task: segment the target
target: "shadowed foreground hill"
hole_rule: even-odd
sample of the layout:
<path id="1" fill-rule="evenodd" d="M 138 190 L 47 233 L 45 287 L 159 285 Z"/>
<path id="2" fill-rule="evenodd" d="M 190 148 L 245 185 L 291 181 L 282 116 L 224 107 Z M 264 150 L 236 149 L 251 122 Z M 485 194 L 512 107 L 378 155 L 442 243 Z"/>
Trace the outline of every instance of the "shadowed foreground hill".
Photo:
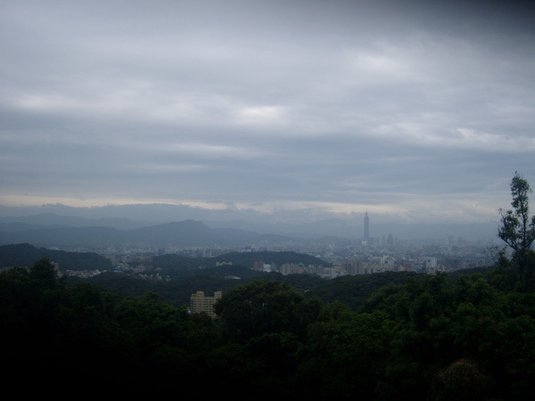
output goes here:
<path id="1" fill-rule="evenodd" d="M 68 252 L 35 247 L 26 243 L 21 244 L 9 245 L 0 246 L 0 267 L 29 267 L 38 259 L 45 257 L 59 264 L 61 269 L 72 270 L 82 270 L 109 269 L 113 266 L 109 260 L 93 252 Z"/>
<path id="2" fill-rule="evenodd" d="M 529 400 L 535 388 L 535 293 L 506 288 L 508 270 L 506 264 L 488 273 L 451 278 L 446 275 L 412 277 L 402 283 L 389 284 L 375 291 L 358 313 L 341 302 L 323 303 L 296 291 L 284 283 L 263 280 L 251 282 L 226 293 L 216 307 L 219 319 L 212 320 L 205 315 L 193 315 L 163 302 L 153 292 L 137 298 L 114 295 L 92 285 L 67 286 L 57 278 L 48 260 L 41 260 L 31 269 L 15 269 L 0 273 L 0 319 L 3 324 L 1 350 L 4 369 L 4 391 L 16 390 L 20 396 L 30 388 L 50 389 L 56 396 L 75 386 L 86 390 L 158 395 L 166 391 L 194 389 L 197 398 L 231 396 L 235 399 L 269 399 L 285 397 L 327 400 L 471 400 Z"/>

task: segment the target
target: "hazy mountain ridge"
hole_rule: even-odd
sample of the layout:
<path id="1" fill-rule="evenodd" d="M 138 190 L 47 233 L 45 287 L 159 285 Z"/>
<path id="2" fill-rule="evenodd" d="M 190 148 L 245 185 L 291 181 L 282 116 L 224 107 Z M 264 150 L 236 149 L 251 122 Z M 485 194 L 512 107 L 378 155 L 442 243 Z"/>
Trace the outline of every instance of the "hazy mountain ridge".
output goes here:
<path id="1" fill-rule="evenodd" d="M 265 213 L 248 209 L 244 210 L 228 209 L 214 210 L 183 205 L 160 204 L 114 205 L 95 207 L 73 207 L 57 204 L 38 207 L 9 207 L 0 205 L 0 231 L 21 231 L 25 229 L 21 224 L 31 226 L 25 228 L 64 227 L 104 227 L 124 230 L 136 229 L 173 222 L 192 220 L 201 221 L 212 229 L 224 229 L 228 231 L 230 226 L 240 232 L 259 233 L 266 233 L 296 238 L 310 238 L 333 237 L 347 239 L 358 239 L 362 237 L 363 227 L 363 214 L 354 213 L 345 215 L 338 215 L 326 213 L 319 215 L 306 210 L 290 211 L 276 211 Z M 423 222 L 396 220 L 384 215 L 370 214 L 370 236 L 375 237 L 386 236 L 390 234 L 403 239 L 444 239 L 450 237 L 461 237 L 471 240 L 494 240 L 496 236 L 498 221 L 470 222 Z"/>
<path id="2" fill-rule="evenodd" d="M 148 225 L 130 219 L 118 217 L 86 217 L 75 215 L 65 215 L 49 212 L 36 214 L 27 214 L 19 216 L 0 216 L 0 228 L 6 226 L 17 224 L 22 224 L 30 227 L 37 228 L 45 226 L 53 226 L 62 227 L 66 226 L 73 227 L 104 227 L 120 229 L 133 229 L 142 227 Z M 0 211 L 4 209 L 0 208 Z"/>
<path id="3" fill-rule="evenodd" d="M 154 246 L 158 247 L 171 246 L 184 246 L 188 247 L 205 246 L 243 246 L 252 244 L 256 242 L 277 241 L 285 240 L 283 236 L 269 235 L 233 229 L 213 229 L 198 221 L 187 220 L 178 222 L 162 224 L 127 230 L 123 230 L 115 228 L 94 226 L 86 227 L 45 226 L 41 227 L 29 226 L 25 230 L 24 226 L 19 225 L 11 226 L 17 229 L 8 230 L 6 225 L 0 226 L 0 244 L 27 243 L 50 247 L 99 247 L 122 246 Z"/>

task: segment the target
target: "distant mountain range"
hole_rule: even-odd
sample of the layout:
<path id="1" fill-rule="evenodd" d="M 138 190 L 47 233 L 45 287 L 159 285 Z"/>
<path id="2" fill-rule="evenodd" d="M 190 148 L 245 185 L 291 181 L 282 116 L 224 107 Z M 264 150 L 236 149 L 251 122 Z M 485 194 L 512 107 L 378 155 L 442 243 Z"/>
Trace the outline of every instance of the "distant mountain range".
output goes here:
<path id="1" fill-rule="evenodd" d="M 42 227 L 46 226 L 51 227 L 107 227 L 121 229 L 129 229 L 140 228 L 149 225 L 144 223 L 139 222 L 125 218 L 114 217 L 98 218 L 93 218 L 71 215 L 62 215 L 55 213 L 41 213 L 21 216 L 4 216 L 0 217 L 0 230 L 4 228 L 11 229 L 26 229 L 34 227 Z"/>
<path id="2" fill-rule="evenodd" d="M 31 228 L 47 226 L 64 227 L 104 227 L 128 230 L 176 221 L 194 220 L 203 222 L 211 228 L 225 228 L 230 227 L 254 233 L 270 233 L 294 238 L 315 239 L 326 237 L 333 237 L 358 241 L 363 235 L 363 213 L 356 213 L 340 215 L 307 210 L 289 211 L 278 210 L 268 213 L 247 209 L 229 208 L 221 210 L 181 205 L 157 204 L 110 205 L 95 207 L 71 207 L 59 204 L 50 204 L 37 207 L 12 207 L 0 205 L 0 231 L 25 230 Z M 406 240 L 416 240 L 447 239 L 452 236 L 459 237 L 472 241 L 484 241 L 495 240 L 499 223 L 497 218 L 492 221 L 450 221 L 425 222 L 414 220 L 396 219 L 389 215 L 370 214 L 370 235 L 377 238 L 390 235 Z"/>
<path id="3" fill-rule="evenodd" d="M 260 234 L 243 230 L 219 228 L 213 229 L 198 221 L 187 220 L 178 222 L 128 229 L 119 229 L 110 227 L 94 226 L 31 225 L 23 221 L 13 221 L 0 224 L 0 244 L 31 243 L 40 246 L 70 248 L 76 247 L 87 248 L 118 246 L 142 246 L 162 247 L 171 246 L 186 247 L 219 246 L 225 247 L 275 243 L 288 240 L 288 238 L 278 235 Z"/>

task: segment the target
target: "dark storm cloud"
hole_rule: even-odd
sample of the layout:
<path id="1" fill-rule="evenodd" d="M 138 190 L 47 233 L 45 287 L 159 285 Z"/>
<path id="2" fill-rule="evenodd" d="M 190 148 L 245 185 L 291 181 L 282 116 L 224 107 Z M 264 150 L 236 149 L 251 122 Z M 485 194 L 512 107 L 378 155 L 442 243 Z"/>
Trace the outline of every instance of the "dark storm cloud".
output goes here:
<path id="1" fill-rule="evenodd" d="M 210 202 L 267 208 L 312 208 L 343 212 L 371 210 L 414 218 L 418 213 L 424 218 L 488 219 L 507 202 L 507 184 L 516 169 L 529 179 L 535 176 L 532 154 L 535 149 L 535 66 L 534 13 L 527 3 L 461 2 L 303 1 L 161 1 L 61 2 L 5 1 L 0 6 L 0 165 L 3 202 L 33 202 L 67 199 L 93 199 L 97 202 L 143 201 Z"/>

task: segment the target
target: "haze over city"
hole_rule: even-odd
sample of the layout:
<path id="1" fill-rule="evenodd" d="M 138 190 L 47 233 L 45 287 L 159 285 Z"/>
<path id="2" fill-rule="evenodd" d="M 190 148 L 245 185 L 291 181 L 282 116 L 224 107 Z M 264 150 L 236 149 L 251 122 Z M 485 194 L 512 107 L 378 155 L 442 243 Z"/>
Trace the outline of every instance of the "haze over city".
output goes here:
<path id="1" fill-rule="evenodd" d="M 124 398 L 161 399 L 180 392 L 194 399 L 223 400 L 526 401 L 535 394 L 535 216 L 532 209 L 535 178 L 535 8 L 528 1 L 337 0 L 0 0 L 0 306 L 3 393 L 34 397 L 35 389 L 59 396 L 81 389 L 87 395 L 119 394 Z"/>
<path id="2" fill-rule="evenodd" d="M 176 218 L 226 216 L 230 220 L 314 221 L 349 218 L 360 224 L 367 209 L 374 223 L 457 223 L 486 224 L 498 221 L 498 207 L 509 208 L 509 183 L 515 171 L 535 183 L 535 62 L 534 13 L 525 2 L 472 2 L 306 1 L 229 1 L 3 1 L 0 6 L 0 205 L 20 208 L 54 203 L 78 208 L 108 205 L 159 204 L 179 205 L 184 213 Z"/>

